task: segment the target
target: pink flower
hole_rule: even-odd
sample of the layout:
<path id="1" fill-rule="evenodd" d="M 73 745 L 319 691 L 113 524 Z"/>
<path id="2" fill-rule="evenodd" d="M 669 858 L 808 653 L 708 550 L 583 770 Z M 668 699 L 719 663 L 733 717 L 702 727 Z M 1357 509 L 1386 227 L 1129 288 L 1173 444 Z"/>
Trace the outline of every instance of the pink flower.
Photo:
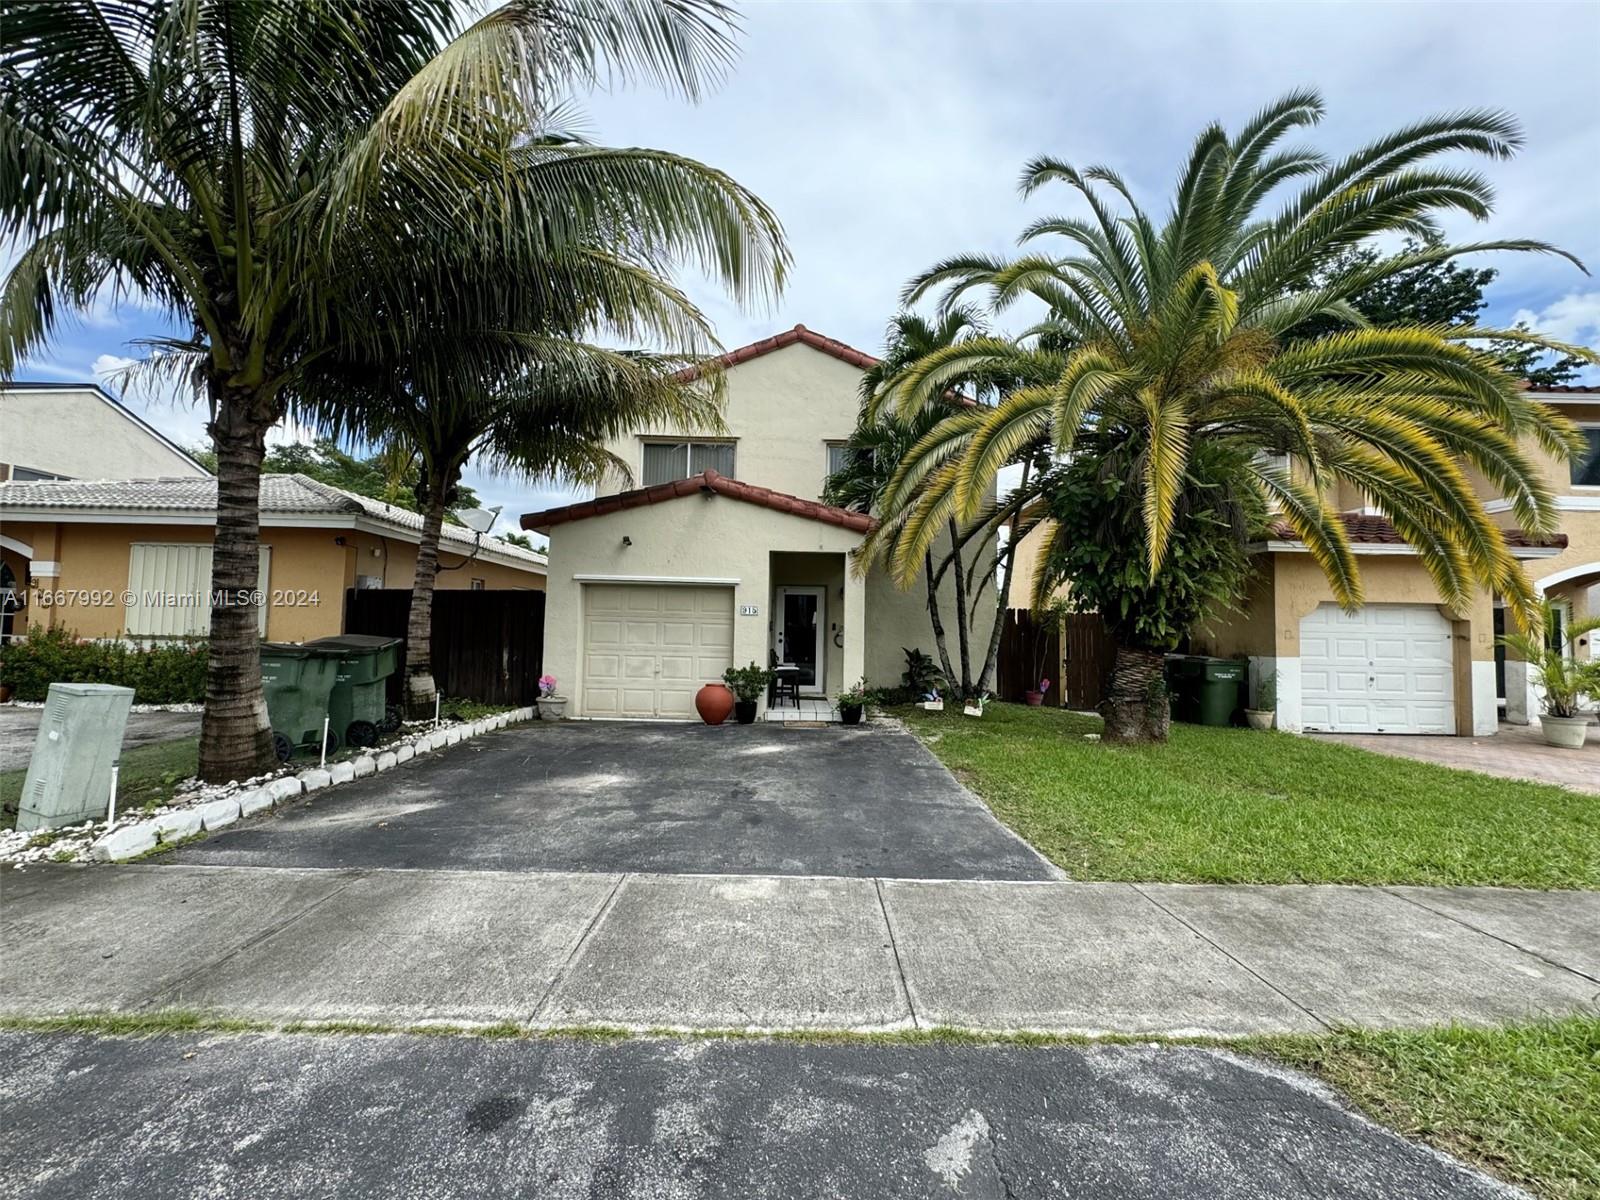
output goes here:
<path id="1" fill-rule="evenodd" d="M 549 674 L 540 677 L 538 684 L 541 696 L 547 697 L 551 697 L 555 696 L 558 682 L 555 676 Z"/>

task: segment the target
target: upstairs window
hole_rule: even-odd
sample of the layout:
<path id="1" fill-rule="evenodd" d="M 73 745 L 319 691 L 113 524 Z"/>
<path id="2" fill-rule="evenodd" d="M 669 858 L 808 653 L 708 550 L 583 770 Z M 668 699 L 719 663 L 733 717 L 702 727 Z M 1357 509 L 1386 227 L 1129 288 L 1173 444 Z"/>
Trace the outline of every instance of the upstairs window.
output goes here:
<path id="1" fill-rule="evenodd" d="M 1600 487 L 1600 426 L 1586 426 L 1579 429 L 1586 442 L 1585 448 L 1570 461 L 1571 483 L 1575 486 L 1587 486 Z"/>
<path id="2" fill-rule="evenodd" d="M 848 447 L 845 442 L 829 442 L 826 448 L 826 476 L 831 477 L 843 469 L 845 465 L 845 458 Z"/>
<path id="3" fill-rule="evenodd" d="M 644 442 L 643 448 L 641 484 L 646 487 L 687 478 L 710 469 L 725 477 L 735 478 L 735 445 L 731 442 Z"/>

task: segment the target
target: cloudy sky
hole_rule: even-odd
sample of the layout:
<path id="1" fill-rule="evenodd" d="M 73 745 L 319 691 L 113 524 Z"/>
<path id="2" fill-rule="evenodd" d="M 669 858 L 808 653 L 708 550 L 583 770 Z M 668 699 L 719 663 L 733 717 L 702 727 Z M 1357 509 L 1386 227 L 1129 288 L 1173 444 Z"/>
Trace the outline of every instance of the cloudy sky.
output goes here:
<path id="1" fill-rule="evenodd" d="M 1316 86 L 1327 100 L 1328 117 L 1307 139 L 1335 155 L 1419 116 L 1469 107 L 1507 108 L 1524 123 L 1526 149 L 1509 163 L 1475 163 L 1499 188 L 1498 212 L 1486 227 L 1452 229 L 1458 235 L 1532 237 L 1556 242 L 1600 272 L 1600 93 L 1593 59 L 1600 37 L 1600 3 L 1352 3 L 772 3 L 746 6 L 741 59 L 722 88 L 695 108 L 643 91 L 590 97 L 589 131 L 599 141 L 669 148 L 721 167 L 770 202 L 785 224 L 796 263 L 791 284 L 770 311 L 741 311 L 701 282 L 685 279 L 729 348 L 800 323 L 874 352 L 905 278 L 944 256 L 961 251 L 1007 251 L 1028 219 L 1074 207 L 1064 192 L 1019 202 L 1014 184 L 1023 162 L 1039 152 L 1117 167 L 1152 208 L 1160 209 L 1193 136 L 1209 119 L 1235 126 L 1270 99 L 1295 86 Z M 1557 258 L 1501 255 L 1486 319 L 1507 324 L 1520 318 L 1554 336 L 1600 346 L 1600 281 Z M 139 352 L 130 342 L 162 327 L 158 313 L 107 305 L 62 335 L 19 378 L 91 379 Z M 185 445 L 202 441 L 202 417 L 189 405 L 129 392 L 127 401 Z M 474 475 L 468 480 L 510 516 L 560 500 L 545 489 Z"/>

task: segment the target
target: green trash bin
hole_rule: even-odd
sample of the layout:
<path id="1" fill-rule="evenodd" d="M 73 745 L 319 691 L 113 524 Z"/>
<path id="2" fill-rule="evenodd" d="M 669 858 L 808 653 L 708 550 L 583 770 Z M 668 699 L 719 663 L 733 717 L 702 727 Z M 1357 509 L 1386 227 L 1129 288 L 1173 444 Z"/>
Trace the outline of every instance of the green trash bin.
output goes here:
<path id="1" fill-rule="evenodd" d="M 275 748 L 280 761 L 287 761 L 297 747 L 319 747 L 325 717 L 329 715 L 329 701 L 337 676 L 339 660 L 296 644 L 263 642 L 261 646 L 261 673 Z M 339 743 L 337 731 L 330 724 L 328 749 L 333 750 Z"/>
<path id="2" fill-rule="evenodd" d="M 396 670 L 401 639 L 369 635 L 340 635 L 313 640 L 305 644 L 306 649 L 333 658 L 339 666 L 329 702 L 331 725 L 346 744 L 360 747 L 376 745 L 380 732 L 394 732 L 400 726 L 400 712 L 386 703 L 387 680 Z"/>
<path id="3" fill-rule="evenodd" d="M 1241 705 L 1241 691 L 1246 675 L 1246 665 L 1243 661 L 1196 655 L 1174 655 L 1168 657 L 1166 674 L 1172 699 L 1172 715 L 1175 720 L 1210 726 L 1229 726 Z"/>

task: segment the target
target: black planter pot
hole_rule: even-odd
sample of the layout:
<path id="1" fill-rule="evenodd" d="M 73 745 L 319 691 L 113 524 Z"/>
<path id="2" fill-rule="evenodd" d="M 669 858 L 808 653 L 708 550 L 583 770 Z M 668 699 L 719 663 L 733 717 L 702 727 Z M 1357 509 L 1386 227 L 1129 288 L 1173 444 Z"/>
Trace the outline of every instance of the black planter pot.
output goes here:
<path id="1" fill-rule="evenodd" d="M 751 701 L 735 701 L 734 710 L 737 723 L 741 725 L 748 725 L 754 723 L 757 714 L 758 702 L 753 700 Z"/>
<path id="2" fill-rule="evenodd" d="M 857 705 L 841 705 L 840 710 L 842 723 L 847 726 L 860 725 L 863 715 L 863 706 Z"/>

